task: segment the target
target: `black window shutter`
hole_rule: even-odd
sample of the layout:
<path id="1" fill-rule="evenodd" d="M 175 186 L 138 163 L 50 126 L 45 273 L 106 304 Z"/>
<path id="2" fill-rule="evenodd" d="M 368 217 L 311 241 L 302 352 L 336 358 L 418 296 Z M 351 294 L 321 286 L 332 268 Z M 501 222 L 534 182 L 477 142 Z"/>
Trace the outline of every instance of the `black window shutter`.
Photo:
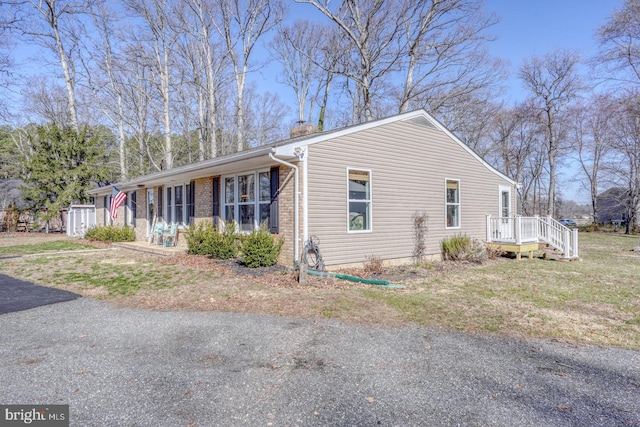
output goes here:
<path id="1" fill-rule="evenodd" d="M 269 229 L 271 233 L 279 233 L 278 205 L 278 201 L 279 193 L 278 195 L 279 183 L 279 167 L 271 167 L 270 174 L 270 190 L 271 196 L 269 218 Z"/>
<path id="2" fill-rule="evenodd" d="M 189 220 L 190 222 L 192 218 L 195 218 L 195 182 L 196 181 L 192 180 L 189 185 L 190 189 L 188 204 L 189 202 L 189 210 L 188 214 Z"/>
<path id="3" fill-rule="evenodd" d="M 158 197 L 157 210 L 157 214 L 158 218 L 163 218 L 164 220 L 163 213 L 163 187 L 158 187 Z"/>
<path id="4" fill-rule="evenodd" d="M 137 193 L 138 192 L 134 191 L 131 194 L 131 212 L 132 220 L 135 220 L 137 217 Z"/>
<path id="5" fill-rule="evenodd" d="M 213 180 L 212 196 L 213 200 L 212 199 L 213 211 L 213 218 L 214 226 L 218 226 L 220 215 L 220 177 L 214 177 Z"/>

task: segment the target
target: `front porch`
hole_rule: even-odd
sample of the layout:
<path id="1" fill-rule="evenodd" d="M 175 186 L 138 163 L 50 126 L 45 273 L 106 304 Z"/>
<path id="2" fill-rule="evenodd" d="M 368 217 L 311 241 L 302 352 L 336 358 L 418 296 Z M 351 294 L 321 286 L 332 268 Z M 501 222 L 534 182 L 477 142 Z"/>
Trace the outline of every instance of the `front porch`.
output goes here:
<path id="1" fill-rule="evenodd" d="M 566 260 L 578 259 L 578 230 L 569 228 L 550 217 L 524 217 L 520 216 L 508 217 L 494 217 L 487 215 L 487 234 L 486 243 L 492 247 L 499 247 L 504 251 L 516 253 L 516 258 L 520 259 L 522 253 L 528 253 L 530 259 L 541 243 L 552 248 L 561 259 Z"/>
<path id="2" fill-rule="evenodd" d="M 122 242 L 112 243 L 112 248 L 122 249 L 127 250 L 144 253 L 156 255 L 156 256 L 167 257 L 178 255 L 186 253 L 186 248 L 183 246 L 170 246 L 158 245 L 154 243 L 149 244 L 147 241 L 136 241 L 134 242 Z"/>

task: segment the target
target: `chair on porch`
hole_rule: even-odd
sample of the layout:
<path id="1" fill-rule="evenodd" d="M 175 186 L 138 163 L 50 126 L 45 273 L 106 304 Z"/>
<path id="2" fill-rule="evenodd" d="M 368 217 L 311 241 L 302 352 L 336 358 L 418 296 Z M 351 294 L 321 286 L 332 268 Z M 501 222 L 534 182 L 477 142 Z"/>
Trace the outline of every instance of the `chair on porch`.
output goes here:
<path id="1" fill-rule="evenodd" d="M 153 232 L 153 238 L 155 239 L 155 243 L 158 245 L 162 245 L 163 243 L 163 236 L 165 231 L 166 225 L 163 221 L 159 221 L 155 224 Z"/>
<path id="2" fill-rule="evenodd" d="M 164 241 L 165 245 L 166 246 L 176 246 L 177 228 L 177 224 L 173 223 L 171 223 L 167 229 L 166 228 L 162 234 L 163 243 Z"/>

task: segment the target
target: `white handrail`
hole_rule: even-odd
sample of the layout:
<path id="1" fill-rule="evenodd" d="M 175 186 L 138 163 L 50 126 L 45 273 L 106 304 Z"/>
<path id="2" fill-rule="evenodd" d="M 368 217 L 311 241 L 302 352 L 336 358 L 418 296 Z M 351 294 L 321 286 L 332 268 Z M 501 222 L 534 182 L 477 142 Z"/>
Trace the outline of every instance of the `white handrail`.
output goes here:
<path id="1" fill-rule="evenodd" d="M 554 247 L 563 252 L 563 258 L 574 258 L 578 257 L 578 237 L 577 230 L 570 229 L 549 216 L 545 217 L 523 217 L 519 216 L 509 217 L 492 217 L 487 214 L 487 242 L 505 242 L 518 244 L 536 242 L 544 242 Z"/>

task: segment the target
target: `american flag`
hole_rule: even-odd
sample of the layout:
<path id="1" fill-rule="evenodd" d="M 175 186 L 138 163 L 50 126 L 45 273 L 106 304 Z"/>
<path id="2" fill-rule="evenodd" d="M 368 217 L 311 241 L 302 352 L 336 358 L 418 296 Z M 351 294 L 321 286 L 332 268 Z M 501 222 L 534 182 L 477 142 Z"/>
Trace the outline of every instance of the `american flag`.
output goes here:
<path id="1" fill-rule="evenodd" d="M 112 219 L 116 219 L 118 215 L 117 210 L 124 202 L 126 198 L 126 194 L 118 189 L 117 187 L 113 186 L 112 191 L 111 201 L 110 208 L 110 215 Z"/>

